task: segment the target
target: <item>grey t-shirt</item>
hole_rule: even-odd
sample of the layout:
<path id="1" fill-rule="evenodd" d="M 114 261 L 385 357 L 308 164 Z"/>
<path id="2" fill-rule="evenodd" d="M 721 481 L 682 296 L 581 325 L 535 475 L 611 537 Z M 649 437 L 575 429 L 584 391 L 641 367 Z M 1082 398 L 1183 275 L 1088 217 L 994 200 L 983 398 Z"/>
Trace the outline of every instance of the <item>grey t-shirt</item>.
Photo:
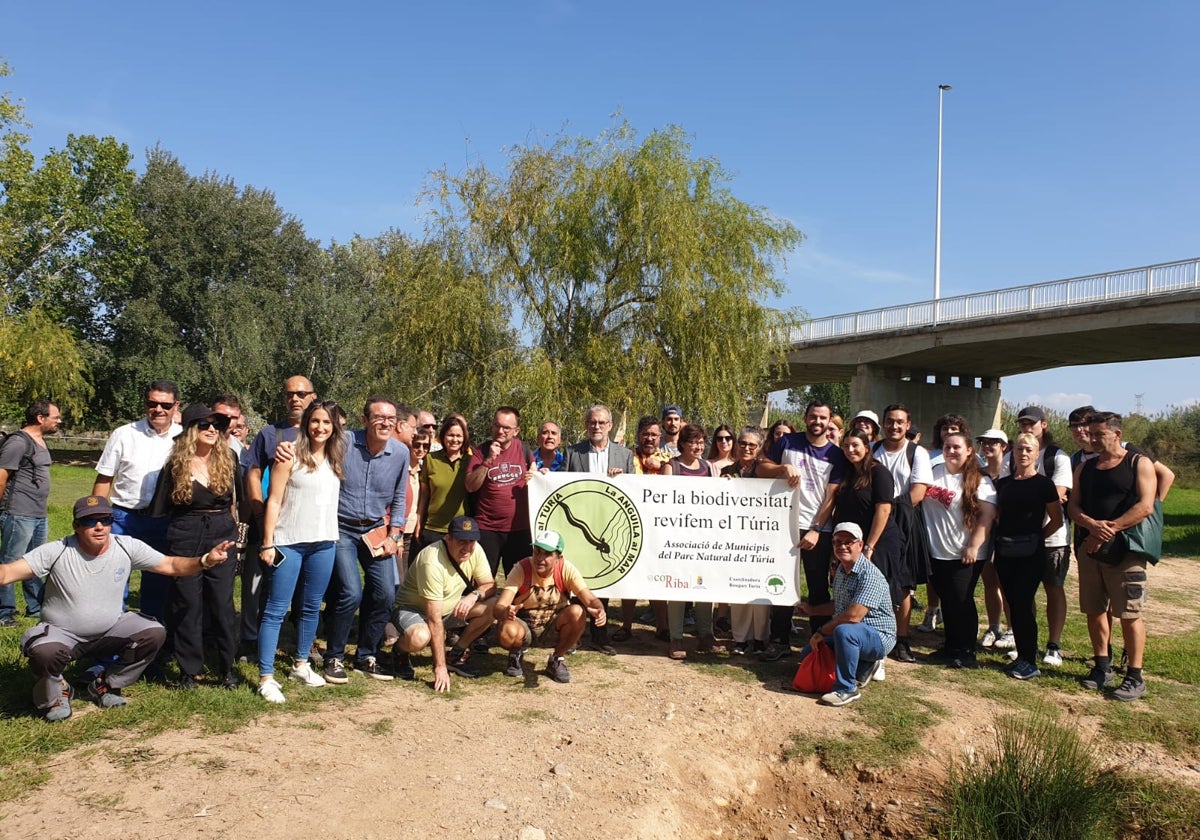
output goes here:
<path id="1" fill-rule="evenodd" d="M 8 470 L 8 481 L 3 502 L 0 507 L 15 515 L 46 518 L 48 514 L 47 508 L 50 489 L 50 467 L 52 459 L 48 449 L 35 443 L 29 436 L 19 432 L 6 437 L 0 447 L 0 469 Z"/>
<path id="2" fill-rule="evenodd" d="M 108 551 L 97 557 L 92 557 L 79 550 L 76 536 L 72 535 L 59 540 L 47 543 L 23 555 L 37 577 L 47 577 L 42 603 L 42 621 L 62 628 L 81 637 L 94 638 L 103 635 L 122 615 L 124 593 L 131 569 L 150 570 L 162 562 L 164 555 L 138 540 L 124 535 L 111 535 Z"/>

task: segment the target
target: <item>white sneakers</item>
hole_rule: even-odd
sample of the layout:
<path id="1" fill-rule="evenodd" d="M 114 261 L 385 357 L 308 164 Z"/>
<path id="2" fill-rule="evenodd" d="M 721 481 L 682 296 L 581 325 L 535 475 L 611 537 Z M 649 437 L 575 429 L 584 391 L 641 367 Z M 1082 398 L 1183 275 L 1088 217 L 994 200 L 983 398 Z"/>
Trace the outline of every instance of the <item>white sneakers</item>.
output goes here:
<path id="1" fill-rule="evenodd" d="M 285 702 L 285 698 L 282 692 L 280 684 L 273 679 L 269 679 L 259 684 L 258 693 L 268 702 L 276 704 L 281 704 Z"/>
<path id="2" fill-rule="evenodd" d="M 310 687 L 319 687 L 327 685 L 324 677 L 312 670 L 310 663 L 306 661 L 302 663 L 295 663 L 291 673 L 290 678 Z"/>
<path id="3" fill-rule="evenodd" d="M 1006 631 L 995 640 L 994 647 L 1001 650 L 1011 650 L 1015 649 L 1016 645 L 1015 639 L 1012 630 Z"/>
<path id="4" fill-rule="evenodd" d="M 1042 660 L 1044 664 L 1056 667 L 1062 666 L 1063 662 L 1062 656 L 1060 648 L 1047 648 L 1046 652 Z"/>

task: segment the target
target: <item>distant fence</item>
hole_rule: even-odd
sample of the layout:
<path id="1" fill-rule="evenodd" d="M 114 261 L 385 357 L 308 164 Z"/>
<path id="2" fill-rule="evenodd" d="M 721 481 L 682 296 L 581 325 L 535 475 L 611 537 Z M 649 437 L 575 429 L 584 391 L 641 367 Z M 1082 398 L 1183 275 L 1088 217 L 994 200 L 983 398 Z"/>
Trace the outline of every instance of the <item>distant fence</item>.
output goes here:
<path id="1" fill-rule="evenodd" d="M 794 344 L 968 321 L 977 319 L 1066 309 L 1110 301 L 1163 296 L 1183 291 L 1200 289 L 1200 258 L 1119 271 L 926 301 L 811 320 L 791 332 L 790 340 Z"/>

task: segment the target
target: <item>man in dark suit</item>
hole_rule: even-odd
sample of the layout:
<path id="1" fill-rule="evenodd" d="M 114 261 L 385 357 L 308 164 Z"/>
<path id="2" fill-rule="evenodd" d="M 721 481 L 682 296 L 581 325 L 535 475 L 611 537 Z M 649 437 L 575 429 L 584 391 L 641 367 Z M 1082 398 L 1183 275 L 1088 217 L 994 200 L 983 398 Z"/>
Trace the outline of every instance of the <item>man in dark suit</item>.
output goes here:
<path id="1" fill-rule="evenodd" d="M 609 436 L 612 425 L 611 412 L 607 406 L 595 405 L 589 409 L 585 416 L 585 423 L 588 439 L 572 446 L 566 452 L 565 471 L 588 473 L 611 477 L 622 474 L 635 472 L 632 451 L 621 444 L 610 441 Z M 592 649 L 614 656 L 616 651 L 609 642 L 607 625 L 596 627 L 593 620 L 590 635 Z M 632 613 L 633 601 L 628 604 L 628 610 Z M 601 599 L 606 608 L 608 599 Z M 629 637 L 627 632 L 623 638 Z"/>

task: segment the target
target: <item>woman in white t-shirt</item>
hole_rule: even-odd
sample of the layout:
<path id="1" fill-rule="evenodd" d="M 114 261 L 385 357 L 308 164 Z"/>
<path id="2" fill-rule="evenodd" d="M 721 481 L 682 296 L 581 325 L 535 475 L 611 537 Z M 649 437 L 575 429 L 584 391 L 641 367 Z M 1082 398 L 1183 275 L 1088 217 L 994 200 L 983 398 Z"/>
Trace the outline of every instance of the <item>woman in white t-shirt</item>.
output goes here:
<path id="1" fill-rule="evenodd" d="M 970 668 L 976 665 L 975 649 L 978 627 L 978 615 L 974 595 L 982 567 L 977 561 L 995 516 L 996 491 L 991 479 L 981 471 L 977 455 L 968 436 L 960 431 L 943 437 L 943 462 L 933 466 L 933 482 L 929 487 L 921 508 L 929 538 L 931 553 L 931 583 L 940 598 L 946 637 L 943 653 L 953 667 Z"/>
<path id="2" fill-rule="evenodd" d="M 297 647 L 291 677 L 309 686 L 325 686 L 325 678 L 313 671 L 307 657 L 315 637 L 320 606 L 332 572 L 338 535 L 337 509 L 346 448 L 341 411 L 334 401 L 312 402 L 303 414 L 292 460 L 272 464 L 268 498 L 266 502 L 260 560 L 270 568 L 267 603 L 263 610 L 259 632 L 260 695 L 273 704 L 285 702 L 280 685 L 274 678 L 274 662 L 281 624 L 290 606 L 297 584 L 301 587 L 301 609 L 297 627 Z"/>

